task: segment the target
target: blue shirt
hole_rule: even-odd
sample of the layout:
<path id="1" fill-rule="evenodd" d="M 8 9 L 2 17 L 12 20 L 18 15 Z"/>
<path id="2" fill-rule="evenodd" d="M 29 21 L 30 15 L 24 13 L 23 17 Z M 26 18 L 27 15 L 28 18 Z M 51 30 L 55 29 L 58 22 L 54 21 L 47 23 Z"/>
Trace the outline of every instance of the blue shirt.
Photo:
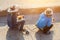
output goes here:
<path id="1" fill-rule="evenodd" d="M 46 26 L 50 27 L 50 26 L 52 22 L 52 18 L 51 17 L 47 17 L 43 12 L 42 14 L 40 14 L 39 18 L 36 25 L 37 25 L 38 28 L 44 28 Z"/>

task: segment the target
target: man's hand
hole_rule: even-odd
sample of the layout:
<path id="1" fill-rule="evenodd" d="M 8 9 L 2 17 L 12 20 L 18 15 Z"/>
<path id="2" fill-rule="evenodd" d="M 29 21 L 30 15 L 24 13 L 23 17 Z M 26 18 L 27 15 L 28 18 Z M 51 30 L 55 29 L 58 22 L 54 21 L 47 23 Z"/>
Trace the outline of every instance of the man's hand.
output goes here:
<path id="1" fill-rule="evenodd" d="M 20 15 L 18 16 L 17 17 L 17 22 L 24 20 L 24 15 Z"/>
<path id="2" fill-rule="evenodd" d="M 20 20 L 24 18 L 24 15 L 21 15 L 17 16 L 17 19 Z"/>

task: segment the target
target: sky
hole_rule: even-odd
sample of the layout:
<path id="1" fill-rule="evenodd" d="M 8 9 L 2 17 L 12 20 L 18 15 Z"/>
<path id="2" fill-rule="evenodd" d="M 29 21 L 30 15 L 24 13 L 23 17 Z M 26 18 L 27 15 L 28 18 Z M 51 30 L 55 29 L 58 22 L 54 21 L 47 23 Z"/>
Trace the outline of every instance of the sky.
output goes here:
<path id="1" fill-rule="evenodd" d="M 0 9 L 4 9 L 9 7 L 10 6 L 14 4 L 19 6 L 21 8 L 32 8 L 45 7 L 56 6 L 60 6 L 60 0 L 0 0 Z"/>

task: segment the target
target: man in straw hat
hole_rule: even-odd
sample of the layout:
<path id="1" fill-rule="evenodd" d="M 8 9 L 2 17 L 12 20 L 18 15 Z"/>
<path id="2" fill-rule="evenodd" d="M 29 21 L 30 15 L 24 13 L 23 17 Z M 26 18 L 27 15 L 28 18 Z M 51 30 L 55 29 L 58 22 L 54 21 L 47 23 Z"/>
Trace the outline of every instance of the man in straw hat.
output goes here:
<path id="1" fill-rule="evenodd" d="M 19 9 L 15 6 L 17 5 L 15 5 L 11 6 L 7 11 L 8 13 L 7 20 L 8 26 L 11 28 L 15 28 L 16 27 L 20 29 L 21 32 L 23 30 L 24 22 L 25 24 L 24 16 L 18 14 Z M 20 24 L 20 28 L 18 27 Z M 18 20 L 19 20 L 19 21 L 18 22 Z"/>
<path id="2" fill-rule="evenodd" d="M 37 27 L 45 34 L 50 34 L 50 31 L 49 30 L 53 27 L 52 20 L 53 10 L 51 8 L 47 8 L 41 15 L 40 13 L 40 16 L 36 24 Z"/>

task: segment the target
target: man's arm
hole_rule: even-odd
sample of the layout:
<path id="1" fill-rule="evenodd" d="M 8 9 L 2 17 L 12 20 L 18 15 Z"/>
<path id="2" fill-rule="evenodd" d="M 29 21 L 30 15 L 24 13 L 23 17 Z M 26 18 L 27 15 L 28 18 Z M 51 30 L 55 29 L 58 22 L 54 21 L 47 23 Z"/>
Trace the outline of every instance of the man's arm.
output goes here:
<path id="1" fill-rule="evenodd" d="M 10 8 L 6 11 L 9 12 L 18 12 L 18 9 L 12 10 Z"/>

